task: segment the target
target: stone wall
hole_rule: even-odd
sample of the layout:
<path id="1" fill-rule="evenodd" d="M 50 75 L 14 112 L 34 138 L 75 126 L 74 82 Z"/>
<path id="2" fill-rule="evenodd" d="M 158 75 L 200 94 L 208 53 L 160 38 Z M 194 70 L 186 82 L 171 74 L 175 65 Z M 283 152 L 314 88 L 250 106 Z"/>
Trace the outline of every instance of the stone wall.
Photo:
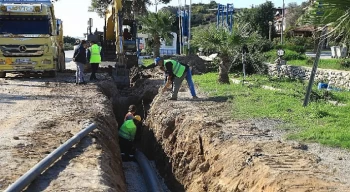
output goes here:
<path id="1" fill-rule="evenodd" d="M 331 70 L 327 69 L 318 69 L 315 78 L 315 82 L 320 82 L 327 83 L 331 86 L 339 87 L 343 88 L 350 89 L 350 71 Z M 313 68 L 307 67 L 296 66 L 284 65 L 280 65 L 280 66 L 273 64 L 266 64 L 267 68 L 267 73 L 271 76 L 278 76 L 279 74 L 285 77 L 288 77 L 293 79 L 308 80 L 309 80 L 312 69 Z"/>

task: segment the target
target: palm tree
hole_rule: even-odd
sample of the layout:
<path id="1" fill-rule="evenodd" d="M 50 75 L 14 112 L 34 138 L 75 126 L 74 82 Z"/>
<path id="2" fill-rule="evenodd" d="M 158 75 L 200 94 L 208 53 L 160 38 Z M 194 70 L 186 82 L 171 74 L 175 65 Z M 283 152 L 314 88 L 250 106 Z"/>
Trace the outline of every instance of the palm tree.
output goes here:
<path id="1" fill-rule="evenodd" d="M 235 58 L 239 55 L 239 48 L 248 34 L 245 27 L 235 28 L 232 33 L 228 32 L 226 29 L 222 28 L 217 29 L 214 25 L 207 27 L 203 27 L 194 32 L 192 42 L 197 46 L 202 48 L 205 52 L 214 53 L 218 53 L 219 60 L 219 75 L 218 79 L 219 83 L 229 84 L 230 82 L 229 77 L 229 73 Z"/>
<path id="2" fill-rule="evenodd" d="M 170 12 L 166 11 L 160 11 L 156 13 L 151 12 L 139 18 L 139 22 L 141 23 L 142 27 L 141 33 L 142 32 L 150 35 L 153 41 L 154 45 L 154 57 L 158 57 L 160 56 L 160 52 L 161 40 L 165 40 L 173 38 L 173 35 L 170 33 L 173 32 L 173 24 L 175 21 L 175 17 Z"/>
<path id="3" fill-rule="evenodd" d="M 347 41 L 350 37 L 350 0 L 316 0 L 312 1 L 305 15 L 300 19 L 302 23 L 307 23 L 312 24 L 318 26 L 328 26 L 332 29 L 326 34 L 329 36 L 334 36 L 343 37 L 343 41 Z"/>

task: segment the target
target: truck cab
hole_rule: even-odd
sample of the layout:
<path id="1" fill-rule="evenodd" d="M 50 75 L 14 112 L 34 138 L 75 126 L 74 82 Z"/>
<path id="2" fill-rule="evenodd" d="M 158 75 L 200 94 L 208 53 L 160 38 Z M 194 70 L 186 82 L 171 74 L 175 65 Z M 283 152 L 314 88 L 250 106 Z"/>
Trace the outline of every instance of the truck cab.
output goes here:
<path id="1" fill-rule="evenodd" d="M 36 73 L 47 74 L 50 76 L 56 76 L 56 71 L 60 70 L 59 64 L 59 57 L 63 57 L 60 51 L 60 45 L 63 45 L 63 39 L 60 44 L 58 37 L 59 30 L 58 28 L 58 23 L 55 17 L 53 5 L 50 0 L 0 0 L 0 78 L 6 77 L 6 73 Z"/>

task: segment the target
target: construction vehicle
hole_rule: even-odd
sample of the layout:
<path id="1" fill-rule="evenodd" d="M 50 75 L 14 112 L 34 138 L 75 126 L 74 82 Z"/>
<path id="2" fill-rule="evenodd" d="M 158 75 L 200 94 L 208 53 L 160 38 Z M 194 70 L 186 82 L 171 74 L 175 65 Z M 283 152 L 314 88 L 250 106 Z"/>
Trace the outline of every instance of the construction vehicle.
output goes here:
<path id="1" fill-rule="evenodd" d="M 125 6 L 128 2 L 131 6 L 132 1 L 122 0 L 113 0 L 106 10 L 105 21 L 105 26 L 103 34 L 103 38 L 99 35 L 97 31 L 93 34 L 91 34 L 91 21 L 90 24 L 90 35 L 88 35 L 88 40 L 93 40 L 101 43 L 102 49 L 103 61 L 115 61 L 116 63 L 112 73 L 113 78 L 119 88 L 130 87 L 130 68 L 138 68 L 138 57 L 139 49 L 137 37 L 137 30 L 142 28 L 138 26 L 136 20 L 133 18 L 127 17 L 129 18 L 124 17 L 123 2 Z M 126 28 L 129 33 L 125 32 Z"/>
<path id="2" fill-rule="evenodd" d="M 62 21 L 55 18 L 54 6 L 51 0 L 0 0 L 0 77 L 5 77 L 7 73 L 36 73 L 44 75 L 48 75 L 52 77 L 56 76 L 57 71 L 61 71 L 65 69 L 63 45 L 63 28 Z"/>

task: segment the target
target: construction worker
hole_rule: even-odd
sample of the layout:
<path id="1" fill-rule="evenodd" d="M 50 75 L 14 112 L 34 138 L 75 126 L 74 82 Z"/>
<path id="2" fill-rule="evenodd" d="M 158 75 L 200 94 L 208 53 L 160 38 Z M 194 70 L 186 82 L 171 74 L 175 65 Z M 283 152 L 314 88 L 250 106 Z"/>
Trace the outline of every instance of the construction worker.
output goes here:
<path id="1" fill-rule="evenodd" d="M 190 67 L 187 65 L 179 62 L 175 60 L 163 60 L 162 58 L 158 57 L 155 60 L 155 64 L 161 67 L 162 71 L 163 69 L 167 75 L 167 82 L 162 91 L 163 92 L 167 89 L 174 83 L 173 88 L 171 99 L 170 97 L 169 100 L 177 100 L 178 92 L 184 79 L 186 78 L 191 94 L 194 99 L 198 98 L 195 91 L 194 84 L 192 78 L 192 73 Z"/>
<path id="2" fill-rule="evenodd" d="M 74 53 L 73 58 L 72 58 L 75 63 L 77 67 L 76 74 L 76 84 L 86 84 L 86 82 L 84 80 L 84 65 L 87 64 L 87 59 L 86 50 L 87 44 L 85 40 L 83 40 L 79 43 L 81 44 L 74 50 Z"/>
<path id="3" fill-rule="evenodd" d="M 101 47 L 97 45 L 95 41 L 91 41 L 91 47 L 89 47 L 87 55 L 89 63 L 90 63 L 91 67 L 91 73 L 90 80 L 99 80 L 96 77 L 96 72 L 98 71 L 99 65 L 101 61 Z"/>
<path id="4" fill-rule="evenodd" d="M 130 105 L 128 111 L 129 112 L 125 115 L 124 122 L 127 120 L 133 119 L 136 112 L 136 106 L 134 105 Z"/>
<path id="5" fill-rule="evenodd" d="M 126 159 L 129 159 L 132 152 L 133 146 L 133 141 L 134 141 L 137 129 L 137 125 L 140 121 L 141 123 L 141 117 L 138 115 L 136 115 L 133 119 L 127 120 L 123 123 L 119 131 L 119 140 L 121 152 L 125 154 Z"/>

